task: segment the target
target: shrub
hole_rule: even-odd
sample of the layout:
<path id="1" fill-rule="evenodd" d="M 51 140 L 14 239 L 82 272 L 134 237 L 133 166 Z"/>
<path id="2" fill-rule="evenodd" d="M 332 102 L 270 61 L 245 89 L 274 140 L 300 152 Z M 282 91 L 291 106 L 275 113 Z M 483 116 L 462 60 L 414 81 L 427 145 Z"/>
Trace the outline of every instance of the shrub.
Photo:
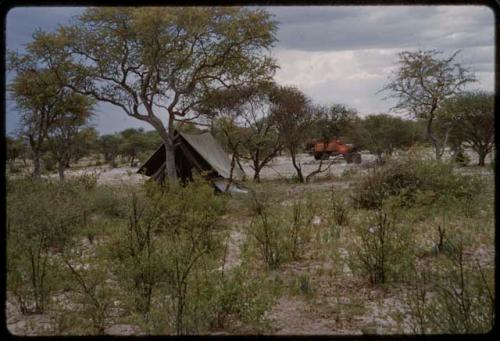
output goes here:
<path id="1" fill-rule="evenodd" d="M 390 197 L 398 197 L 399 205 L 403 207 L 425 207 L 433 206 L 448 207 L 452 205 L 471 205 L 484 188 L 484 184 L 479 178 L 457 174 L 453 170 L 452 164 L 429 160 L 417 160 L 410 158 L 400 161 L 392 161 L 381 167 L 374 169 L 359 185 L 352 198 L 357 207 L 372 209 L 381 207 Z"/>
<path id="2" fill-rule="evenodd" d="M 254 215 L 248 231 L 253 240 L 256 244 L 264 262 L 268 269 L 277 269 L 282 264 L 292 259 L 299 259 L 304 253 L 307 244 L 310 240 L 312 220 L 315 212 L 313 202 L 309 196 L 305 199 L 294 199 L 291 209 L 275 206 L 270 203 L 269 198 L 253 196 L 253 201 L 252 208 Z"/>
<path id="3" fill-rule="evenodd" d="M 385 283 L 391 281 L 399 280 L 404 278 L 412 261 L 413 249 L 411 231 L 409 227 L 405 224 L 400 223 L 397 219 L 395 213 L 383 208 L 370 213 L 369 217 L 356 225 L 355 228 L 359 241 L 355 246 L 354 254 L 358 264 L 353 265 L 364 275 L 368 276 L 371 284 Z"/>
<path id="4" fill-rule="evenodd" d="M 456 252 L 450 253 L 432 269 L 428 264 L 414 269 L 413 288 L 407 293 L 406 298 L 412 318 L 414 331 L 418 333 L 449 333 L 453 334 L 462 333 L 488 333 L 494 325 L 495 317 L 495 299 L 493 270 L 483 268 L 478 261 L 472 262 L 467 260 L 461 242 L 455 241 L 453 248 Z"/>
<path id="5" fill-rule="evenodd" d="M 202 313 L 202 307 L 198 306 L 194 298 L 204 282 L 198 280 L 215 268 L 222 254 L 222 246 L 220 238 L 214 232 L 220 217 L 224 213 L 225 202 L 223 197 L 215 196 L 212 186 L 198 179 L 184 186 L 176 182 L 172 182 L 162 185 L 151 182 L 145 185 L 145 194 L 139 200 L 137 195 L 132 196 L 128 226 L 117 231 L 113 238 L 110 256 L 114 261 L 113 270 L 125 287 L 132 292 L 134 308 L 147 323 L 151 316 L 151 311 L 167 311 L 165 326 L 172 320 L 175 333 L 182 334 L 196 332 Z M 154 299 L 159 296 L 169 301 L 165 303 L 158 303 L 164 307 L 157 306 Z"/>
<path id="6" fill-rule="evenodd" d="M 336 226 L 347 226 L 349 221 L 348 217 L 349 213 L 349 208 L 343 196 L 337 193 L 335 189 L 332 187 L 329 198 L 327 210 L 327 214 L 331 225 Z"/>
<path id="7" fill-rule="evenodd" d="M 39 313 L 43 312 L 48 295 L 52 289 L 51 283 L 53 276 L 54 270 L 49 260 L 51 252 L 63 249 L 70 246 L 73 238 L 83 223 L 83 212 L 85 208 L 85 202 L 82 188 L 70 182 L 66 183 L 27 179 L 9 180 L 7 184 L 7 280 L 7 287 L 16 297 L 24 313 L 31 311 Z"/>

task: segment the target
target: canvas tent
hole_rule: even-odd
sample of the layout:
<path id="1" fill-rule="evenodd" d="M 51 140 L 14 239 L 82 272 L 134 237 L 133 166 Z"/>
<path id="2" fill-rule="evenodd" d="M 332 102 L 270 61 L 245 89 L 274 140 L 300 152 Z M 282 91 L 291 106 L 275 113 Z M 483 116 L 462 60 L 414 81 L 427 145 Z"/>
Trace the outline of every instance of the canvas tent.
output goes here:
<path id="1" fill-rule="evenodd" d="M 246 176 L 243 171 L 236 166 L 231 172 L 231 162 L 228 156 L 222 148 L 208 131 L 197 133 L 190 133 L 176 132 L 174 137 L 175 155 L 175 159 L 177 174 L 181 181 L 190 181 L 195 174 L 206 173 L 218 190 L 224 192 L 229 185 L 228 191 L 233 192 L 247 192 L 228 179 L 241 180 Z M 140 168 L 138 172 L 158 181 L 164 180 L 165 175 L 165 149 L 163 143 Z"/>

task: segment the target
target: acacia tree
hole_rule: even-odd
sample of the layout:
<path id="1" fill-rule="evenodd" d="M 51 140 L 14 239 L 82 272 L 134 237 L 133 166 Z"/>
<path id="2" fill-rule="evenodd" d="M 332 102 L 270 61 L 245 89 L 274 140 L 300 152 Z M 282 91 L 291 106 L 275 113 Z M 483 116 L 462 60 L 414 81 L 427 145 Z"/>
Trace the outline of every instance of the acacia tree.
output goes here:
<path id="1" fill-rule="evenodd" d="M 389 97 L 397 98 L 398 102 L 393 109 L 409 111 L 414 117 L 426 120 L 426 134 L 434 148 L 436 159 L 441 160 L 450 130 L 445 133 L 441 140 L 434 134 L 433 127 L 439 109 L 445 100 L 459 94 L 468 83 L 475 81 L 475 77 L 470 72 L 455 61 L 458 51 L 448 57 L 440 58 L 442 52 L 435 50 L 419 50 L 414 52 L 406 51 L 399 53 L 399 68 L 393 75 L 389 82 L 381 91 L 388 91 L 392 93 Z"/>
<path id="2" fill-rule="evenodd" d="M 208 110 L 215 110 L 216 115 L 225 119 L 219 121 L 218 127 L 224 135 L 225 140 L 233 155 L 237 155 L 237 160 L 243 158 L 252 161 L 250 166 L 254 171 L 254 180 L 260 183 L 260 172 L 278 153 L 283 148 L 277 131 L 275 122 L 272 117 L 270 107 L 270 97 L 277 85 L 270 83 L 261 83 L 251 86 L 224 90 L 217 93 L 207 104 Z"/>
<path id="3" fill-rule="evenodd" d="M 328 107 L 321 106 L 317 107 L 314 128 L 315 132 L 314 133 L 315 136 L 324 140 L 328 140 L 332 138 L 346 135 L 354 126 L 354 122 L 358 116 L 357 111 L 342 104 L 334 104 Z"/>
<path id="4" fill-rule="evenodd" d="M 49 129 L 52 127 L 56 120 L 55 113 L 65 109 L 61 107 L 64 97 L 68 94 L 57 84 L 54 73 L 46 69 L 37 69 L 34 61 L 30 58 L 25 58 L 21 61 L 16 58 L 10 58 L 9 69 L 17 72 L 15 78 L 9 85 L 8 90 L 11 97 L 16 103 L 16 106 L 20 112 L 19 136 L 27 139 L 31 152 L 33 163 L 33 177 L 39 178 L 41 174 L 41 156 L 47 137 Z"/>
<path id="5" fill-rule="evenodd" d="M 40 60 L 49 65 L 66 64 L 65 73 L 66 85 L 75 91 L 121 108 L 127 115 L 149 123 L 157 130 L 165 145 L 166 155 L 166 173 L 171 178 L 176 178 L 173 140 L 174 122 L 195 119 L 200 115 L 192 110 L 207 92 L 218 88 L 250 83 L 258 79 L 269 79 L 275 69 L 274 61 L 266 52 L 275 41 L 276 24 L 264 10 L 232 7 L 211 8 L 191 7 L 146 7 L 110 8 L 100 7 L 88 9 L 70 25 L 61 27 L 53 34 L 39 33 L 32 45 L 37 45 Z M 163 121 L 160 114 L 166 115 L 167 119 Z"/>
<path id="6" fill-rule="evenodd" d="M 365 148 L 377 156 L 377 161 L 382 164 L 384 155 L 391 155 L 395 149 L 409 147 L 419 140 L 420 136 L 420 132 L 416 123 L 409 120 L 404 120 L 399 117 L 392 116 L 385 114 L 379 114 L 377 115 L 369 115 L 362 120 L 361 132 L 362 144 Z"/>
<path id="7" fill-rule="evenodd" d="M 463 142 L 477 153 L 479 158 L 478 165 L 484 167 L 487 154 L 491 152 L 495 143 L 495 126 L 494 103 L 494 95 L 490 93 L 478 91 L 479 92 L 467 92 L 445 102 L 442 109 L 443 123 L 451 127 L 451 137 L 460 147 Z"/>
<path id="8" fill-rule="evenodd" d="M 87 125 L 89 118 L 93 115 L 92 110 L 94 102 L 91 98 L 74 93 L 70 93 L 61 101 L 58 110 L 53 113 L 54 117 L 54 121 L 47 131 L 47 148 L 57 162 L 59 176 L 60 180 L 64 180 L 66 176 L 64 172 L 70 161 L 75 155 L 78 149 L 78 135 Z"/>
<path id="9" fill-rule="evenodd" d="M 271 110 L 274 123 L 276 125 L 281 142 L 286 149 L 290 154 L 293 166 L 297 173 L 298 180 L 303 183 L 307 179 L 304 176 L 300 162 L 296 159 L 300 148 L 306 139 L 310 137 L 311 132 L 314 122 L 314 114 L 310 103 L 310 99 L 298 89 L 294 87 L 289 87 L 283 86 L 276 89 L 271 96 Z M 322 164 L 320 162 L 320 170 Z"/>
<path id="10" fill-rule="evenodd" d="M 130 128 L 120 132 L 122 142 L 119 149 L 122 156 L 128 156 L 130 167 L 134 167 L 136 159 L 140 154 L 147 146 L 147 142 L 145 136 L 143 128 L 133 129 L 135 128 Z"/>

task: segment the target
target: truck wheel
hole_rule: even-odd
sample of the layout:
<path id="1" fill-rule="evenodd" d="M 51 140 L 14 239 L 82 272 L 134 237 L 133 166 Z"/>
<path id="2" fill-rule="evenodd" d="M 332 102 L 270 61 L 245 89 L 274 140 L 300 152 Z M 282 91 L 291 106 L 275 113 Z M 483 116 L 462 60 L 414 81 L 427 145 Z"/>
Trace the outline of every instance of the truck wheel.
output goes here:
<path id="1" fill-rule="evenodd" d="M 344 158 L 348 164 L 352 163 L 353 161 L 352 154 L 350 153 L 346 153 L 345 155 L 344 153 Z"/>
<path id="2" fill-rule="evenodd" d="M 314 154 L 314 159 L 316 160 L 320 160 L 322 156 L 321 154 Z"/>

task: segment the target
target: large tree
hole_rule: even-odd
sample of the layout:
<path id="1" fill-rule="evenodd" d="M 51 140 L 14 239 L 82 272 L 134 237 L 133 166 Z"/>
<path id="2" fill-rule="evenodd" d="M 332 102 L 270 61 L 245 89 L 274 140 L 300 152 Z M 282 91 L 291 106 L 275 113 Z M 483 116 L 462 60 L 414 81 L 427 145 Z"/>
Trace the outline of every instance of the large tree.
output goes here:
<path id="1" fill-rule="evenodd" d="M 69 26 L 60 27 L 55 34 L 39 33 L 32 45 L 38 49 L 40 60 L 50 65 L 67 64 L 64 78 L 69 80 L 66 85 L 82 94 L 89 95 L 99 101 L 110 103 L 122 109 L 127 115 L 149 123 L 157 130 L 165 145 L 167 176 L 176 178 L 173 138 L 175 121 L 194 120 L 200 114 L 192 111 L 204 95 L 214 89 L 251 83 L 256 80 L 270 78 L 276 66 L 268 51 L 275 41 L 276 24 L 264 10 L 233 7 L 146 7 L 108 8 L 100 7 L 88 9 Z"/>
<path id="2" fill-rule="evenodd" d="M 94 102 L 90 99 L 62 86 L 56 71 L 40 66 L 37 61 L 36 55 L 29 47 L 27 53 L 22 57 L 12 54 L 9 60 L 9 69 L 17 73 L 8 88 L 11 98 L 15 101 L 20 114 L 19 134 L 27 139 L 31 150 L 33 163 L 33 176 L 38 179 L 41 174 L 41 154 L 47 147 L 48 139 L 53 136 L 60 134 L 62 129 L 66 129 L 70 121 L 69 116 L 89 114 Z"/>
<path id="3" fill-rule="evenodd" d="M 495 142 L 495 124 L 494 101 L 494 95 L 486 92 L 478 91 L 476 92 L 467 92 L 446 101 L 443 106 L 441 111 L 442 119 L 438 122 L 450 129 L 450 139 L 456 143 L 459 147 L 463 144 L 473 149 L 478 155 L 478 166 L 484 166 L 486 157 L 493 149 Z"/>
<path id="4" fill-rule="evenodd" d="M 69 93 L 60 104 L 59 110 L 53 112 L 54 118 L 54 122 L 49 128 L 47 132 L 47 139 L 46 146 L 53 159 L 57 162 L 59 176 L 61 180 L 65 180 L 65 169 L 78 151 L 79 135 L 83 129 L 88 127 L 89 118 L 93 115 L 92 109 L 95 102 L 90 98 L 74 93 Z"/>
<path id="5" fill-rule="evenodd" d="M 440 57 L 442 52 L 435 50 L 419 50 L 414 52 L 408 51 L 399 52 L 398 68 L 391 78 L 388 84 L 382 89 L 391 92 L 390 96 L 395 98 L 399 101 L 394 108 L 408 111 L 416 118 L 426 120 L 426 134 L 434 148 L 436 159 L 441 159 L 445 148 L 449 131 L 440 140 L 434 133 L 433 129 L 435 120 L 440 108 L 444 101 L 460 93 L 468 83 L 475 81 L 475 76 L 455 61 L 458 51 L 447 57 Z"/>
<path id="6" fill-rule="evenodd" d="M 282 143 L 284 147 L 290 154 L 293 166 L 297 173 L 298 180 L 305 183 L 306 179 L 303 173 L 301 163 L 296 159 L 300 149 L 306 140 L 311 137 L 312 129 L 314 125 L 314 111 L 311 105 L 310 99 L 301 91 L 294 87 L 282 86 L 275 90 L 271 98 L 271 104 L 272 116 Z"/>
<path id="7" fill-rule="evenodd" d="M 360 136 L 362 140 L 362 146 L 377 156 L 378 163 L 383 163 L 383 157 L 391 155 L 395 149 L 401 149 L 409 147 L 420 140 L 421 130 L 416 122 L 385 114 L 380 114 L 366 116 L 362 121 L 361 129 L 362 129 Z"/>
<path id="8" fill-rule="evenodd" d="M 314 137 L 328 141 L 333 137 L 347 136 L 350 130 L 354 128 L 354 123 L 358 116 L 357 111 L 342 104 L 333 104 L 327 107 L 325 106 L 319 106 L 316 110 L 314 129 Z"/>

